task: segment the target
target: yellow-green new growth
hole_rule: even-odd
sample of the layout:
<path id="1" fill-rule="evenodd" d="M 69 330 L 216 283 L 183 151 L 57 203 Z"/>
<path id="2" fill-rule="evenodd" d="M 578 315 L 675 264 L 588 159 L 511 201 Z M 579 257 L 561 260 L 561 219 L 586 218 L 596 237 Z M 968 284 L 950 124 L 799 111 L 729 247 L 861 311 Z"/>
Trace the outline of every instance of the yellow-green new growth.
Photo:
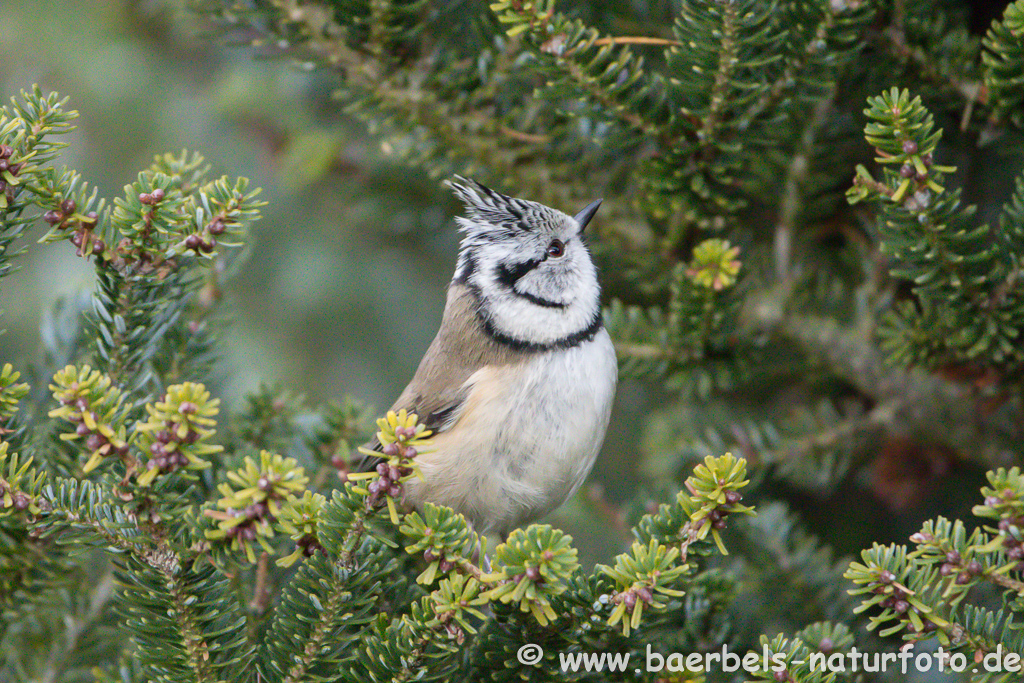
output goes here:
<path id="1" fill-rule="evenodd" d="M 882 613 L 869 618 L 868 630 L 872 630 L 894 620 L 894 625 L 880 630 L 878 634 L 885 638 L 902 630 L 910 625 L 916 633 L 926 633 L 925 618 L 931 624 L 940 627 L 948 626 L 948 622 L 937 615 L 910 586 L 913 577 L 914 565 L 908 561 L 906 547 L 901 545 L 883 546 L 876 543 L 872 548 L 863 550 L 861 554 L 864 563 L 852 562 L 843 576 L 859 587 L 850 590 L 849 594 L 866 596 L 858 607 L 853 610 L 856 615 L 876 606 L 882 607 Z M 945 635 L 940 632 L 940 639 Z"/>
<path id="2" fill-rule="evenodd" d="M 220 400 L 211 398 L 204 385 L 187 382 L 182 384 L 170 386 L 162 400 L 145 406 L 149 416 L 146 421 L 136 423 L 132 440 L 143 452 L 144 473 L 139 476 L 138 481 L 141 486 L 149 486 L 159 474 L 181 470 L 198 470 L 210 467 L 210 462 L 201 457 L 221 452 L 224 446 L 204 442 L 214 435 Z"/>
<path id="3" fill-rule="evenodd" d="M 241 507 L 261 503 L 266 504 L 270 514 L 276 517 L 280 514 L 280 503 L 304 491 L 309 479 L 295 458 L 285 457 L 266 451 L 261 451 L 259 465 L 250 457 L 245 457 L 243 469 L 228 472 L 227 477 L 240 488 L 234 489 L 227 483 L 222 483 L 217 489 L 225 496 L 218 501 L 218 505 L 224 509 Z"/>
<path id="4" fill-rule="evenodd" d="M 106 375 L 86 364 L 80 369 L 70 365 L 54 374 L 54 381 L 49 387 L 62 406 L 47 413 L 51 417 L 58 417 L 76 425 L 75 431 L 61 434 L 60 438 L 66 441 L 85 440 L 85 448 L 91 454 L 82 470 L 86 473 L 91 472 L 110 454 L 124 455 L 126 451 L 125 428 L 121 416 L 123 397 L 121 392 Z"/>
<path id="5" fill-rule="evenodd" d="M 469 528 L 464 516 L 446 507 L 438 506 L 428 502 L 423 506 L 422 515 L 415 511 L 405 516 L 399 531 L 415 541 L 406 547 L 406 551 L 411 554 L 422 553 L 428 563 L 427 567 L 417 578 L 417 582 L 426 585 L 432 584 L 439 573 L 444 574 L 448 573 L 460 559 L 472 553 L 480 541 L 479 536 Z M 481 547 L 480 552 L 484 554 L 485 548 Z"/>
<path id="6" fill-rule="evenodd" d="M 38 496 L 46 475 L 31 468 L 32 456 L 21 462 L 17 453 L 9 453 L 9 444 L 0 440 L 0 518 L 24 511 L 31 515 L 39 515 L 42 511 L 38 504 Z"/>
<path id="7" fill-rule="evenodd" d="M 554 15 L 554 5 L 553 0 L 499 0 L 490 5 L 491 10 L 502 24 L 509 24 L 506 32 L 511 38 L 530 29 L 546 27 L 548 20 Z"/>
<path id="8" fill-rule="evenodd" d="M 704 240 L 694 248 L 693 259 L 686 272 L 693 282 L 704 287 L 717 291 L 722 290 L 735 284 L 742 264 L 738 259 L 739 247 L 733 246 L 726 240 L 716 238 Z"/>
<path id="9" fill-rule="evenodd" d="M 303 557 L 308 556 L 321 549 L 318 536 L 318 526 L 321 511 L 326 503 L 326 499 L 324 495 L 306 490 L 301 498 L 289 497 L 281 508 L 279 518 L 279 524 L 282 531 L 289 534 L 296 543 L 296 551 L 285 557 L 277 560 L 277 565 L 287 567 L 292 565 Z"/>
<path id="10" fill-rule="evenodd" d="M 990 471 L 986 474 L 990 486 L 982 487 L 981 492 L 984 497 L 984 505 L 974 506 L 973 513 L 978 516 L 998 520 L 1012 520 L 1024 516 L 1024 478 L 1019 467 L 1015 466 L 1008 470 L 1001 468 L 995 471 Z"/>
<path id="11" fill-rule="evenodd" d="M 6 363 L 0 370 L 0 438 L 4 433 L 2 424 L 16 412 L 18 402 L 29 392 L 29 384 L 16 384 L 20 374 L 14 370 L 12 364 Z"/>
<path id="12" fill-rule="evenodd" d="M 377 436 L 385 449 L 390 443 L 400 442 L 406 446 L 417 447 L 428 445 L 428 437 L 432 436 L 432 431 L 428 430 L 424 424 L 418 422 L 418 416 L 414 413 L 410 413 L 404 408 L 397 412 L 389 411 L 386 416 L 377 420 L 378 429 Z M 377 454 L 364 448 L 359 451 L 373 456 Z"/>
<path id="13" fill-rule="evenodd" d="M 550 598 L 565 592 L 568 580 L 578 567 L 577 552 L 573 546 L 571 537 L 548 525 L 532 525 L 525 530 L 519 529 L 512 532 L 505 543 L 498 546 L 495 551 L 495 562 L 500 567 L 499 571 L 485 578 L 495 579 L 500 583 L 486 594 L 488 600 L 496 599 L 507 604 L 518 603 L 521 611 L 531 613 L 541 626 L 545 626 L 558 617 L 551 606 Z"/>
<path id="14" fill-rule="evenodd" d="M 619 590 L 612 598 L 616 605 L 608 620 L 609 627 L 621 622 L 623 634 L 627 636 L 640 625 L 645 605 L 657 609 L 664 608 L 667 603 L 658 597 L 682 597 L 686 591 L 670 588 L 672 584 L 691 569 L 687 563 L 676 564 L 680 554 L 679 548 L 664 546 L 653 538 L 647 546 L 635 541 L 630 552 L 617 556 L 615 568 L 599 564 L 598 569 L 613 579 Z"/>
<path id="15" fill-rule="evenodd" d="M 218 488 L 223 497 L 216 503 L 220 510 L 206 509 L 203 514 L 217 522 L 217 528 L 206 531 L 206 538 L 217 541 L 228 539 L 232 550 L 244 552 L 249 562 L 256 562 L 253 541 L 257 541 L 267 553 L 274 553 L 266 539 L 272 538 L 283 509 L 299 498 L 298 494 L 304 491 L 309 479 L 296 460 L 261 450 L 258 465 L 251 457 L 246 457 L 242 468 L 227 474 L 228 479 L 236 485 L 226 482 L 220 484 Z M 316 500 L 309 499 L 310 506 L 316 506 Z"/>
<path id="16" fill-rule="evenodd" d="M 429 596 L 432 603 L 435 619 L 426 625 L 433 627 L 438 626 L 444 627 L 451 632 L 455 626 L 463 632 L 476 633 L 476 629 L 469 620 L 469 615 L 479 621 L 487 618 L 477 607 L 487 605 L 487 598 L 481 594 L 482 586 L 479 580 L 471 576 L 455 573 L 441 581 L 437 589 Z"/>
<path id="17" fill-rule="evenodd" d="M 730 514 L 754 515 L 754 509 L 739 503 L 742 495 L 738 492 L 749 483 L 746 477 L 746 460 L 728 453 L 717 458 L 710 456 L 706 457 L 703 464 L 697 466 L 693 475 L 686 480 L 685 485 L 691 495 L 687 496 L 684 491 L 678 494 L 678 501 L 687 512 L 690 520 L 686 544 L 705 539 L 710 532 L 721 554 L 728 554 L 719 532 L 725 525 L 725 517 Z"/>
<path id="18" fill-rule="evenodd" d="M 417 415 L 402 409 L 398 412 L 389 411 L 385 417 L 377 420 L 378 428 L 377 437 L 381 444 L 380 453 L 361 446 L 359 452 L 370 457 L 384 459 L 374 471 L 348 474 L 349 481 L 372 479 L 366 486 L 354 486 L 353 491 L 365 496 L 368 509 L 380 508 L 382 496 L 387 506 L 392 523 L 399 526 L 400 518 L 395 501 L 401 497 L 403 483 L 413 477 L 423 478 L 414 457 L 431 444 L 429 437 L 432 433 L 424 424 L 419 423 Z"/>

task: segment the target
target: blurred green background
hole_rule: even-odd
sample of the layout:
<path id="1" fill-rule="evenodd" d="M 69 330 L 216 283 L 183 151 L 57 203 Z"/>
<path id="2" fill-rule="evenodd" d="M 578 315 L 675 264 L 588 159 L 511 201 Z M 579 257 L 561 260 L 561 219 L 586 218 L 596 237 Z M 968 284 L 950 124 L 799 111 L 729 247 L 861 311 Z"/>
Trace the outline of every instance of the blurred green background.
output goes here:
<path id="1" fill-rule="evenodd" d="M 189 149 L 203 153 L 215 174 L 250 177 L 268 203 L 250 241 L 251 253 L 240 277 L 231 282 L 226 293 L 235 318 L 223 346 L 219 385 L 213 391 L 230 405 L 264 382 L 305 394 L 312 405 L 349 394 L 385 411 L 412 375 L 440 320 L 446 287 L 454 267 L 458 241 L 452 217 L 460 208 L 437 181 L 388 157 L 359 122 L 345 116 L 330 95 L 340 85 L 332 73 L 309 71 L 287 60 L 262 58 L 203 37 L 203 27 L 179 3 L 103 0 L 3 0 L 0 9 L 0 85 L 5 101 L 36 83 L 70 98 L 68 106 L 82 114 L 61 162 L 77 170 L 109 200 L 123 194 L 123 187 L 158 154 Z M 91 289 L 91 270 L 69 244 L 38 245 L 42 225 L 28 237 L 18 273 L 3 280 L 0 299 L 7 334 L 0 338 L 1 358 L 23 369 L 39 357 L 38 332 L 41 316 L 60 295 Z M 611 500 L 625 500 L 636 487 L 637 419 L 650 399 L 638 384 L 623 384 L 604 452 L 590 481 L 606 485 Z M 610 558 L 624 540 L 605 530 L 596 535 L 576 523 L 580 499 L 556 513 L 557 521 L 577 536 L 584 561 Z"/>

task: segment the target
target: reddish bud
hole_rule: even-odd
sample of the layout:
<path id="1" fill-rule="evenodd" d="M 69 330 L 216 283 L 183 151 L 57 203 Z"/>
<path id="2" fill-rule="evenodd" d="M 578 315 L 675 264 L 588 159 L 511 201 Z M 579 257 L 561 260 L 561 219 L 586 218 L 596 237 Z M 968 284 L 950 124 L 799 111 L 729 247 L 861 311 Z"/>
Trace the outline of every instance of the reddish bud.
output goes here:
<path id="1" fill-rule="evenodd" d="M 76 202 L 70 198 L 63 201 L 61 205 L 61 208 L 65 214 L 70 214 L 74 213 L 77 207 Z"/>
<path id="2" fill-rule="evenodd" d="M 917 154 L 918 150 L 918 146 L 916 142 L 912 140 L 907 140 L 902 143 L 902 149 L 904 153 L 910 155 Z"/>
<path id="3" fill-rule="evenodd" d="M 165 196 L 165 191 L 161 188 L 155 188 L 152 192 L 150 196 L 154 202 L 158 202 L 162 200 Z"/>
<path id="4" fill-rule="evenodd" d="M 57 224 L 61 222 L 64 217 L 62 213 L 58 211 L 54 210 L 49 210 L 43 214 L 43 218 L 45 222 L 52 226 Z"/>

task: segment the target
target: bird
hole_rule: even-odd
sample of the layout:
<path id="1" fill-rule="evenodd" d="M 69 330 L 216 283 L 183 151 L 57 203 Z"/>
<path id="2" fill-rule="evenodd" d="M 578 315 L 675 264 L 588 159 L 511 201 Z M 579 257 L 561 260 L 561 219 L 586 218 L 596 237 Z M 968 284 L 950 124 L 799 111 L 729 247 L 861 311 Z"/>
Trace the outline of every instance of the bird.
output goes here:
<path id="1" fill-rule="evenodd" d="M 432 447 L 414 456 L 421 477 L 411 477 L 404 485 L 404 500 L 419 510 L 426 502 L 446 506 L 463 515 L 476 532 L 504 537 L 556 509 L 580 487 L 594 465 L 607 430 L 617 382 L 617 363 L 613 344 L 603 322 L 597 269 L 584 239 L 584 231 L 603 202 L 598 198 L 573 216 L 533 201 L 507 196 L 475 181 L 456 176 L 445 183 L 465 206 L 465 216 L 456 218 L 462 238 L 439 329 L 411 380 L 390 410 L 415 413 L 432 433 Z M 368 447 L 380 451 L 381 445 L 375 440 Z"/>

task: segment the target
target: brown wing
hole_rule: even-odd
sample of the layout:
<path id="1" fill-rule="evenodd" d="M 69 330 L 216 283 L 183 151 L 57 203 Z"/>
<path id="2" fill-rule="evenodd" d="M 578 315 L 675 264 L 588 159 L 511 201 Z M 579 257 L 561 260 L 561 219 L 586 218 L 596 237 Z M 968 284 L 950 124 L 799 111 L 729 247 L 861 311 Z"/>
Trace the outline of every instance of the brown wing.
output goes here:
<path id="1" fill-rule="evenodd" d="M 521 362 L 528 352 L 514 350 L 491 339 L 485 332 L 478 316 L 475 295 L 466 286 L 454 283 L 449 287 L 445 310 L 439 331 L 423 358 L 412 380 L 390 409 L 396 412 L 403 409 L 417 414 L 426 427 L 436 433 L 446 431 L 454 426 L 462 415 L 460 411 L 470 391 L 465 382 L 481 367 Z M 377 465 L 378 459 L 367 456 L 357 465 L 357 471 L 368 471 Z M 375 436 L 365 447 L 379 452 L 381 445 Z"/>

